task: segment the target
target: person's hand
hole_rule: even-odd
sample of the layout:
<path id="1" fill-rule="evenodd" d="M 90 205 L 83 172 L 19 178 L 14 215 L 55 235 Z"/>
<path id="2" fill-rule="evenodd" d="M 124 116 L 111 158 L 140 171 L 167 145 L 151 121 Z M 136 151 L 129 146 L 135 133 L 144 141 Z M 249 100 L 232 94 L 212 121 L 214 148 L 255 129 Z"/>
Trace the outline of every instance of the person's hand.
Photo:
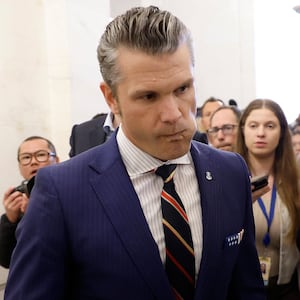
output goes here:
<path id="1" fill-rule="evenodd" d="M 252 203 L 253 203 L 259 198 L 263 195 L 270 191 L 271 189 L 268 185 L 264 187 L 257 190 L 253 192 L 252 193 Z M 254 187 L 255 186 L 252 186 L 252 190 Z"/>
<path id="2" fill-rule="evenodd" d="M 23 202 L 21 208 L 21 212 L 24 214 L 27 208 L 29 201 L 29 199 L 27 195 L 23 193 L 22 196 L 23 194 Z"/>
<path id="3" fill-rule="evenodd" d="M 28 197 L 24 194 L 18 191 L 13 192 L 14 188 L 10 187 L 4 194 L 3 200 L 3 204 L 5 209 L 6 215 L 8 219 L 11 223 L 13 223 L 17 222 L 23 212 L 25 212 L 27 205 L 28 201 Z"/>

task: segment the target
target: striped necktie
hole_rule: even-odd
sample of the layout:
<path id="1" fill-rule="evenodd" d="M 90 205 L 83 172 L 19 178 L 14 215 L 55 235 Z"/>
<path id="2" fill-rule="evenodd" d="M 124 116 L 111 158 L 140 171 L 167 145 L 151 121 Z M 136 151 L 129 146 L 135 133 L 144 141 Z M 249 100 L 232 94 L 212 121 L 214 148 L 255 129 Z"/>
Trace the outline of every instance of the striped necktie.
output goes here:
<path id="1" fill-rule="evenodd" d="M 181 200 L 175 189 L 173 178 L 175 171 L 177 165 L 164 165 L 156 169 L 155 173 L 163 178 L 164 184 L 161 196 L 161 202 L 166 249 L 166 261 L 165 266 L 166 272 L 175 295 L 175 299 L 193 299 L 195 283 L 195 259 L 192 238 L 188 218 Z"/>

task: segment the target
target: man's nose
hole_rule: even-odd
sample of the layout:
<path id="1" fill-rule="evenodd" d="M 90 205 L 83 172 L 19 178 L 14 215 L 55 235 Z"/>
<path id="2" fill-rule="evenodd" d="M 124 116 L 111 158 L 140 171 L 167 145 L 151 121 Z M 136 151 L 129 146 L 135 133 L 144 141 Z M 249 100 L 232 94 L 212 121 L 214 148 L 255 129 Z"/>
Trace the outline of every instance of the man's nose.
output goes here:
<path id="1" fill-rule="evenodd" d="M 220 127 L 217 133 L 217 138 L 220 139 L 224 139 L 224 134 L 222 129 Z"/>
<path id="2" fill-rule="evenodd" d="M 31 161 L 30 165 L 31 164 L 39 164 L 39 162 L 33 154 Z"/>
<path id="3" fill-rule="evenodd" d="M 162 99 L 161 104 L 160 102 L 161 120 L 164 122 L 168 122 L 172 123 L 177 121 L 180 117 L 181 115 L 181 111 L 180 111 L 178 102 L 175 96 L 171 95 L 168 95 Z"/>

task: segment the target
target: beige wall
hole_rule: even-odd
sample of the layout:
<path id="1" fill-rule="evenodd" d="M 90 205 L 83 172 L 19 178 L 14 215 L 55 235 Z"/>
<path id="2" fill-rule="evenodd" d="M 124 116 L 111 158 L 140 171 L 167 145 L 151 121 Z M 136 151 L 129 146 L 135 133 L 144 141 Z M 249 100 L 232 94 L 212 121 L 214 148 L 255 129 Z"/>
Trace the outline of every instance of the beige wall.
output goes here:
<path id="1" fill-rule="evenodd" d="M 0 4 L 0 34 L 1 38 L 0 55 L 0 99 L 1 103 L 0 116 L 0 129 L 1 149 L 0 162 L 2 174 L 0 182 L 1 204 L 0 212 L 3 212 L 2 201 L 2 195 L 9 186 L 18 185 L 22 179 L 19 175 L 16 158 L 17 148 L 22 140 L 31 135 L 41 135 L 47 137 L 54 142 L 61 157 L 65 160 L 68 147 L 67 138 L 69 134 L 71 122 L 70 109 L 71 105 L 70 90 L 70 81 L 71 77 L 68 46 L 65 3 L 59 0 L 43 1 L 34 1 L 2 0 Z M 0 284 L 4 282 L 8 272 L 1 268 L 0 277 Z"/>

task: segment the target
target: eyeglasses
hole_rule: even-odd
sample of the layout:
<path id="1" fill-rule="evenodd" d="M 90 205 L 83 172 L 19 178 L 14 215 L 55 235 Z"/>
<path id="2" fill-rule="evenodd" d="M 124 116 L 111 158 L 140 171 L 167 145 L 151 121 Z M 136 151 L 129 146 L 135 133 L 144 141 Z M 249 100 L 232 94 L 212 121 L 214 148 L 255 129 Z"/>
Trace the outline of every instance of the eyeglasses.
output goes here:
<path id="1" fill-rule="evenodd" d="M 226 124 L 221 127 L 213 127 L 208 129 L 207 132 L 208 134 L 212 136 L 216 136 L 219 131 L 220 129 L 224 135 L 230 135 L 232 134 L 235 127 L 237 127 L 237 125 L 235 124 Z"/>
<path id="2" fill-rule="evenodd" d="M 55 153 L 46 151 L 47 150 L 42 150 L 32 153 L 24 153 L 19 155 L 18 157 L 18 161 L 19 161 L 21 165 L 25 166 L 31 163 L 33 157 L 39 162 L 47 162 L 50 156 L 51 157 L 55 157 L 56 155 Z"/>

